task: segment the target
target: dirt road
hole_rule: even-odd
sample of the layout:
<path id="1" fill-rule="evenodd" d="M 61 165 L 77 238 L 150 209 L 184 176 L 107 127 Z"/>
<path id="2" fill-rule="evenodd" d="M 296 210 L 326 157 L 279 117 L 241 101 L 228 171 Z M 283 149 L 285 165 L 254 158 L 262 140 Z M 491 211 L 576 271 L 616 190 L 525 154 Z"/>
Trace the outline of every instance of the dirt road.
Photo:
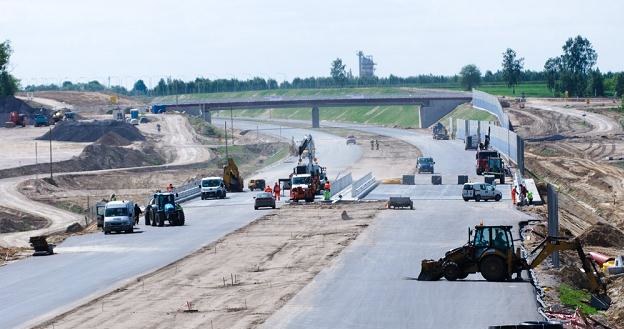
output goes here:
<path id="1" fill-rule="evenodd" d="M 572 107 L 563 107 L 567 104 L 564 102 L 555 102 L 536 99 L 537 100 L 528 100 L 525 107 L 530 107 L 545 111 L 556 112 L 563 115 L 568 116 L 587 122 L 592 128 L 588 131 L 579 132 L 580 135 L 588 136 L 613 134 L 622 132 L 622 127 L 618 122 L 606 116 L 600 114 L 582 110 Z"/>

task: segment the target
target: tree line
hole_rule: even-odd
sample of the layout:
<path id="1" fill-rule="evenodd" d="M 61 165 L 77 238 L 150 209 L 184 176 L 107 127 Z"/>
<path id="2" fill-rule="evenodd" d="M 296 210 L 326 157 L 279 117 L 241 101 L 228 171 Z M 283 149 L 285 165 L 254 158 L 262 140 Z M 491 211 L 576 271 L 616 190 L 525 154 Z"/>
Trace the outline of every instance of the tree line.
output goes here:
<path id="1" fill-rule="evenodd" d="M 8 40 L 4 42 L 0 43 L 0 97 L 12 95 L 18 90 L 18 80 L 12 75 L 8 71 L 8 65 L 12 49 Z"/>

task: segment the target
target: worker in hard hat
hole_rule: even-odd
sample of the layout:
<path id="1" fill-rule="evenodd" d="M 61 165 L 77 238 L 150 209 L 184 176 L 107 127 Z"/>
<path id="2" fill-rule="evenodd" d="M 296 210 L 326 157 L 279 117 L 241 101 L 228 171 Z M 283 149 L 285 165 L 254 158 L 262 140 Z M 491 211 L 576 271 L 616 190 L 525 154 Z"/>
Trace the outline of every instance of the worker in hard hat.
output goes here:
<path id="1" fill-rule="evenodd" d="M 280 187 L 277 181 L 274 185 L 273 191 L 275 196 L 275 198 L 278 202 L 280 199 Z"/>
<path id="2" fill-rule="evenodd" d="M 270 185 L 267 185 L 264 191 L 264 192 L 271 193 L 272 193 L 272 189 L 271 189 Z"/>
<path id="3" fill-rule="evenodd" d="M 329 180 L 327 180 L 324 185 L 324 200 L 326 200 L 326 201 L 330 200 L 331 194 L 331 185 Z"/>
<path id="4" fill-rule="evenodd" d="M 174 188 L 172 184 L 173 183 L 169 183 L 167 187 L 167 191 L 169 192 L 173 192 Z"/>

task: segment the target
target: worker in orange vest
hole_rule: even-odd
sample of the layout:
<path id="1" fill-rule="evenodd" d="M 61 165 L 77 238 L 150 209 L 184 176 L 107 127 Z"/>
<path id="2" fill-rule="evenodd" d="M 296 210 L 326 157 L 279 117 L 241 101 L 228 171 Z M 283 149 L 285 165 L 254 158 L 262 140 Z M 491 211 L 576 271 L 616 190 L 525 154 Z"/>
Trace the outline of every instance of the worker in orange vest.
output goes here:
<path id="1" fill-rule="evenodd" d="M 271 187 L 267 185 L 264 191 L 264 192 L 271 193 L 272 193 L 272 191 Z"/>
<path id="2" fill-rule="evenodd" d="M 511 191 L 512 204 L 516 205 L 516 197 L 518 193 L 517 192 L 516 186 L 515 185 Z"/>
<path id="3" fill-rule="evenodd" d="M 327 180 L 324 185 L 324 198 L 325 200 L 329 200 L 331 196 L 331 195 L 330 191 L 331 187 L 329 180 Z"/>
<path id="4" fill-rule="evenodd" d="M 169 192 L 173 192 L 174 188 L 172 184 L 173 183 L 169 183 L 169 185 L 167 187 L 167 191 Z"/>
<path id="5" fill-rule="evenodd" d="M 280 187 L 278 183 L 276 182 L 273 189 L 275 197 L 275 199 L 279 201 L 280 199 Z"/>

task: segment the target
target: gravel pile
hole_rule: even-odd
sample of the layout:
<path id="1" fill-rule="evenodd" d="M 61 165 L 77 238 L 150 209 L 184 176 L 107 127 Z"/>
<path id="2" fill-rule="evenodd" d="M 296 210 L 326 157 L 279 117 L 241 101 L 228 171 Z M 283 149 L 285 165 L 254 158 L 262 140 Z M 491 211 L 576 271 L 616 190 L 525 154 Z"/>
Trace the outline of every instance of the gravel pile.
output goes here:
<path id="1" fill-rule="evenodd" d="M 135 141 L 144 141 L 145 137 L 141 133 L 136 127 L 126 122 L 111 120 L 105 120 L 103 121 L 63 121 L 56 124 L 52 131 L 52 140 L 60 141 L 83 142 L 94 142 L 111 132 L 130 142 Z M 37 139 L 41 140 L 48 140 L 50 132 L 47 133 Z"/>

